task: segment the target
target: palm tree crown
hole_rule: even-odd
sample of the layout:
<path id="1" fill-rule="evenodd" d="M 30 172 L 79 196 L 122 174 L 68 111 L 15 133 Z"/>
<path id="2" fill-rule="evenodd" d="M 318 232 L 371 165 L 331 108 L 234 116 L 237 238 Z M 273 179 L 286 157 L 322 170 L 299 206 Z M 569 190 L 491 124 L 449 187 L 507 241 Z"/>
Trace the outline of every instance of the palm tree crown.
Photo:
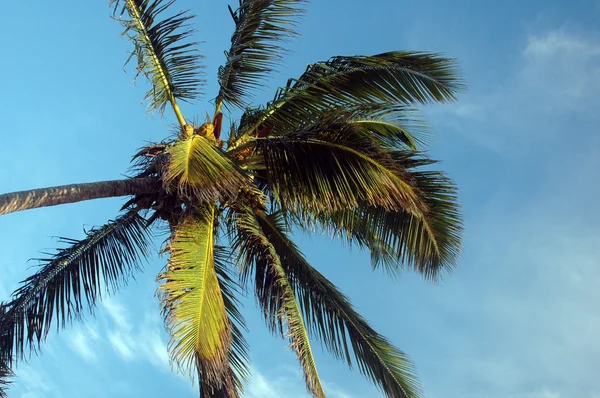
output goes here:
<path id="1" fill-rule="evenodd" d="M 112 196 L 129 196 L 117 219 L 92 230 L 81 240 L 63 239 L 64 247 L 42 261 L 36 273 L 24 281 L 7 302 L 0 305 L 0 397 L 18 361 L 39 349 L 53 324 L 61 327 L 96 304 L 105 290 L 115 291 L 141 268 L 142 260 L 149 255 L 152 232 L 165 227 L 170 232 L 164 248 L 170 257 L 158 277 L 158 295 L 170 339 L 170 358 L 178 369 L 198 381 L 201 397 L 241 397 L 249 372 L 243 320 L 236 298 L 242 288 L 253 290 L 270 331 L 288 340 L 303 369 L 307 390 L 316 398 L 325 396 L 311 347 L 311 339 L 318 339 L 334 356 L 357 368 L 389 397 L 421 397 L 421 389 L 409 358 L 375 331 L 334 285 L 309 263 L 290 237 L 290 230 L 323 231 L 370 251 L 373 265 L 395 272 L 408 266 L 432 281 L 455 265 L 461 245 L 461 219 L 454 185 L 422 151 L 424 127 L 414 105 L 453 101 L 462 84 L 452 59 L 425 52 L 391 52 L 370 56 L 339 56 L 309 65 L 304 73 L 277 90 L 272 101 L 260 106 L 251 104 L 251 93 L 280 61 L 281 44 L 292 35 L 305 0 L 240 0 L 238 9 L 229 8 L 235 27 L 225 64 L 219 70 L 214 114 L 199 126 L 187 121 L 177 103 L 194 100 L 201 94 L 200 55 L 190 40 L 192 15 L 173 11 L 174 0 L 109 0 L 115 15 L 133 46 L 131 57 L 139 74 L 146 77 L 151 85 L 146 95 L 151 110 L 163 112 L 170 106 L 179 122 L 176 135 L 160 143 L 148 145 L 135 154 L 130 179 L 60 187 L 0 195 L 0 214 L 32 208 Z M 242 117 L 225 122 L 223 114 L 238 110 Z"/>

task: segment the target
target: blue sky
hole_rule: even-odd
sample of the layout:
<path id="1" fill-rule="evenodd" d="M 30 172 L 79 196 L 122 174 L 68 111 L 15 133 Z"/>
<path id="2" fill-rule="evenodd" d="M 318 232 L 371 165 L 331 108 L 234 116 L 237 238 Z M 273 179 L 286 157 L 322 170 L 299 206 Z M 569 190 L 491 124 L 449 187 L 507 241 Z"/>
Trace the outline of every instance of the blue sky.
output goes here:
<path id="1" fill-rule="evenodd" d="M 597 178 L 600 161 L 600 112 L 600 2 L 593 0 L 505 2 L 388 0 L 356 1 L 313 1 L 301 25 L 303 35 L 289 45 L 295 51 L 256 99 L 264 102 L 289 77 L 297 77 L 309 63 L 336 55 L 373 54 L 390 50 L 428 50 L 458 58 L 469 88 L 456 104 L 424 109 L 436 131 L 430 150 L 461 188 L 460 194 L 466 220 L 463 255 L 455 272 L 435 287 L 410 273 L 392 281 L 380 272 L 371 272 L 367 254 L 350 251 L 325 237 L 298 237 L 302 248 L 312 263 L 338 284 L 373 325 L 414 358 L 429 398 L 496 398 L 599 398 L 600 330 L 600 217 Z M 0 191 L 5 192 L 45 186 L 119 178 L 126 170 L 131 153 L 145 142 L 163 139 L 174 119 L 147 114 L 141 102 L 146 86 L 122 71 L 128 45 L 119 36 L 121 27 L 109 18 L 108 3 L 67 0 L 60 2 L 7 2 L 1 16 L 3 94 L 0 99 L 3 144 L 0 148 Z M 164 335 L 154 293 L 154 277 L 166 259 L 152 260 L 136 281 L 98 307 L 95 317 L 49 337 L 44 354 L 21 366 L 10 397 L 128 397 L 197 396 L 191 382 L 170 372 Z M 113 199 L 24 212 L 0 217 L 0 299 L 5 299 L 31 271 L 40 250 L 57 247 L 53 236 L 82 237 L 83 227 L 101 224 L 115 215 L 123 200 Z M 269 335 L 251 300 L 246 302 L 254 375 L 247 388 L 249 398 L 306 397 L 299 369 L 286 343 Z M 199 16 L 197 37 L 206 60 L 206 96 L 196 104 L 183 106 L 186 114 L 203 117 L 216 93 L 215 77 L 233 28 L 224 2 L 179 1 L 180 8 L 190 8 Z M 356 398 L 382 396 L 359 375 L 316 349 L 319 368 L 330 398 Z"/>

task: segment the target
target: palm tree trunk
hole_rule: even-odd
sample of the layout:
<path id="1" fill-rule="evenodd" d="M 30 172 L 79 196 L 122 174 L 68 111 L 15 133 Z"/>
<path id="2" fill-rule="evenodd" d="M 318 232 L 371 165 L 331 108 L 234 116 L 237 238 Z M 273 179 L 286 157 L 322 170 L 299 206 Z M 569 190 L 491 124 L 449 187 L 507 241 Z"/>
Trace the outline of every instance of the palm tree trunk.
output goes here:
<path id="1" fill-rule="evenodd" d="M 75 184 L 8 193 L 6 194 L 0 194 L 0 215 L 35 208 L 51 206 L 95 199 L 124 196 L 147 193 L 156 191 L 158 182 L 153 178 L 131 178 L 133 179 L 105 181 L 90 183 Z"/>

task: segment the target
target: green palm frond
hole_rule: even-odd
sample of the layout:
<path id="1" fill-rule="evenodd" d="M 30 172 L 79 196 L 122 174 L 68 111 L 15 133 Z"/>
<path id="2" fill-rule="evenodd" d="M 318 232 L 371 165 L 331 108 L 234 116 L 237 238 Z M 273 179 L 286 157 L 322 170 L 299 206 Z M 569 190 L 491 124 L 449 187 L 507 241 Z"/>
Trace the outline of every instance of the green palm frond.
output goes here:
<path id="1" fill-rule="evenodd" d="M 353 363 L 353 357 L 361 372 L 380 387 L 389 398 L 421 398 L 421 389 L 413 366 L 407 355 L 396 348 L 384 337 L 378 334 L 354 309 L 348 300 L 332 283 L 309 264 L 288 236 L 281 212 L 270 215 L 263 215 L 259 220 L 261 228 L 280 259 L 282 267 L 295 291 L 303 312 L 310 332 L 319 337 L 324 344 L 337 358 L 345 360 L 351 367 Z M 354 355 L 350 355 L 350 347 Z"/>
<path id="2" fill-rule="evenodd" d="M 368 216 L 367 211 L 374 213 L 380 212 L 385 213 L 383 209 L 375 207 L 368 207 L 364 209 L 356 208 L 333 212 L 292 212 L 281 209 L 289 225 L 293 225 L 311 235 L 317 231 L 324 231 L 331 236 L 332 240 L 339 239 L 344 243 L 348 243 L 350 247 L 357 245 L 370 251 L 372 269 L 377 269 L 383 266 L 390 276 L 396 276 L 403 265 L 399 259 L 400 255 L 386 238 L 390 232 L 386 229 L 381 228 L 381 231 L 376 228 L 379 224 L 372 222 L 373 217 Z M 365 217 L 371 222 L 366 222 Z"/>
<path id="3" fill-rule="evenodd" d="M 332 211 L 355 207 L 362 203 L 368 203 L 373 206 L 380 206 L 389 210 L 405 209 L 416 214 L 421 211 L 417 195 L 411 184 L 410 177 L 403 168 L 399 167 L 390 155 L 388 150 L 373 139 L 371 131 L 345 123 L 325 121 L 309 128 L 282 137 L 258 138 L 230 152 L 232 156 L 237 156 L 250 148 L 251 152 L 242 161 L 248 168 L 256 171 L 258 178 L 264 179 L 276 198 L 284 207 L 296 210 Z"/>
<path id="4" fill-rule="evenodd" d="M 368 107 L 362 107 L 348 112 L 334 112 L 321 118 L 315 125 L 285 135 L 254 139 L 230 152 L 232 156 L 247 153 L 241 162 L 256 173 L 256 180 L 265 183 L 279 206 L 302 216 L 300 228 L 311 227 L 311 217 L 320 220 L 319 228 L 325 227 L 333 233 L 348 238 L 371 250 L 375 266 L 384 265 L 395 273 L 404 265 L 412 267 L 431 279 L 436 279 L 443 269 L 449 270 L 455 263 L 460 250 L 462 226 L 455 185 L 440 172 L 428 170 L 435 162 L 412 150 L 406 150 L 407 136 L 401 126 L 397 131 L 388 121 L 401 117 L 403 109 Z M 364 114 L 378 115 L 375 119 L 363 119 Z"/>
<path id="5" fill-rule="evenodd" d="M 462 81 L 458 76 L 454 61 L 436 54 L 407 52 L 390 52 L 373 56 L 335 57 L 326 62 L 320 62 L 309 66 L 304 74 L 297 80 L 290 79 L 286 87 L 278 91 L 273 101 L 257 114 L 257 120 L 243 132 L 243 136 L 253 136 L 264 126 L 279 135 L 295 130 L 299 126 L 314 121 L 333 108 L 346 107 L 352 108 L 375 103 L 390 103 L 408 105 L 419 103 L 444 102 L 455 100 L 455 95 L 462 87 Z"/>
<path id="6" fill-rule="evenodd" d="M 167 153 L 171 156 L 165 169 L 164 184 L 167 191 L 177 190 L 182 197 L 193 198 L 203 202 L 220 199 L 225 196 L 236 195 L 241 185 L 245 183 L 246 179 L 237 166 L 209 139 L 197 134 L 194 134 L 187 138 L 176 142 L 167 148 Z"/>
<path id="7" fill-rule="evenodd" d="M 359 120 L 348 122 L 357 128 L 361 128 L 383 137 L 392 137 L 395 139 L 400 141 L 410 149 L 416 150 L 417 145 L 412 135 L 405 129 L 401 126 L 385 120 L 378 120 L 366 119 L 364 120 Z"/>
<path id="8" fill-rule="evenodd" d="M 229 383 L 231 368 L 229 357 L 232 344 L 231 323 L 228 318 L 223 292 L 215 264 L 215 211 L 213 206 L 199 214 L 189 216 L 175 228 L 168 244 L 170 255 L 167 269 L 158 279 L 163 282 L 158 289 L 166 325 L 171 334 L 171 340 L 169 346 L 171 357 L 181 370 L 192 378 L 197 375 L 203 391 L 214 390 L 218 391 L 228 386 L 234 386 L 233 382 Z M 235 391 L 230 391 L 231 396 L 235 396 Z"/>
<path id="9" fill-rule="evenodd" d="M 374 267 L 384 266 L 392 273 L 396 273 L 404 266 L 409 266 L 429 279 L 438 280 L 444 270 L 449 272 L 454 266 L 459 256 L 462 243 L 462 223 L 456 188 L 453 182 L 441 172 L 421 169 L 437 163 L 414 152 L 395 151 L 390 154 L 396 163 L 409 173 L 411 181 L 423 210 L 418 215 L 402 209 L 396 210 L 388 210 L 380 206 L 373 206 L 364 202 L 354 207 L 331 212 L 306 210 L 290 214 L 290 219 L 297 227 L 311 231 L 315 229 L 324 230 L 332 235 L 370 250 Z"/>
<path id="10" fill-rule="evenodd" d="M 189 101 L 195 99 L 200 93 L 199 88 L 203 80 L 199 79 L 200 62 L 201 56 L 195 47 L 195 43 L 187 42 L 191 35 L 192 31 L 189 27 L 189 22 L 194 17 L 185 12 L 180 12 L 168 17 L 163 17 L 175 0 L 109 0 L 115 11 L 114 14 L 120 21 L 125 28 L 123 35 L 127 36 L 134 46 L 131 56 L 137 58 L 137 72 L 143 74 L 148 79 L 152 86 L 146 95 L 145 100 L 150 100 L 150 109 L 163 112 L 167 102 L 171 104 L 181 126 L 187 124 L 177 104 L 177 100 Z M 128 15 L 129 19 L 122 18 L 125 11 Z M 118 11 L 122 3 L 122 11 Z"/>
<path id="11" fill-rule="evenodd" d="M 225 377 L 225 382 L 220 389 L 216 389 L 212 386 L 206 386 L 202 389 L 202 393 L 208 398 L 235 398 L 243 396 L 243 384 L 249 379 L 250 373 L 248 366 L 249 361 L 248 346 L 243 334 L 243 332 L 246 328 L 245 320 L 238 308 L 240 304 L 236 297 L 236 293 L 240 292 L 241 288 L 238 283 L 238 281 L 233 279 L 228 271 L 232 266 L 230 263 L 231 254 L 221 246 L 215 246 L 215 251 L 214 256 L 215 266 L 225 308 L 230 321 L 231 333 L 231 339 L 229 353 L 229 377 Z"/>
<path id="12" fill-rule="evenodd" d="M 53 322 L 59 327 L 64 327 L 67 322 L 82 316 L 85 308 L 92 309 L 101 296 L 103 288 L 112 293 L 123 285 L 132 274 L 141 268 L 141 259 L 147 256 L 150 237 L 145 220 L 134 211 L 130 211 L 115 220 L 99 228 L 91 229 L 84 240 L 62 239 L 69 247 L 60 249 L 51 258 L 41 259 L 41 269 L 25 280 L 20 288 L 15 291 L 11 301 L 6 304 L 0 318 L 0 360 L 9 365 L 15 360 L 25 358 L 25 346 L 35 351 L 47 335 Z"/>
<path id="13" fill-rule="evenodd" d="M 247 280 L 254 269 L 257 298 L 270 329 L 288 337 L 303 369 L 307 390 L 315 397 L 325 397 L 315 362 L 301 309 L 287 274 L 274 248 L 265 236 L 252 210 L 246 209 L 237 214 L 235 221 L 237 229 L 232 244 L 239 255 L 243 273 Z"/>
<path id="14" fill-rule="evenodd" d="M 366 133 L 374 140 L 384 146 L 399 149 L 410 149 L 415 150 L 425 147 L 430 139 L 431 133 L 429 127 L 417 110 L 409 106 L 383 102 L 359 105 L 351 107 L 336 107 L 322 113 L 316 117 L 311 116 L 302 123 L 295 126 L 295 132 L 304 129 L 309 129 L 316 125 L 330 124 L 345 125 L 345 129 L 351 129 L 355 131 L 361 130 Z M 239 135 L 258 123 L 262 114 L 261 109 L 248 109 L 242 116 L 239 127 L 232 130 L 232 142 L 236 141 Z M 289 135 L 290 131 L 286 129 L 275 129 L 266 122 L 256 132 L 255 136 L 260 138 L 268 136 L 273 137 Z M 245 142 L 251 141 L 253 137 L 245 137 Z M 235 150 L 235 145 L 231 148 Z"/>
<path id="15" fill-rule="evenodd" d="M 322 114 L 317 120 L 310 125 L 304 124 L 296 127 L 300 129 L 315 126 L 325 126 L 329 129 L 349 130 L 352 134 L 357 134 L 368 137 L 373 140 L 375 144 L 394 149 L 408 149 L 415 150 L 426 145 L 430 135 L 429 127 L 414 107 L 392 103 L 371 103 L 371 104 L 348 107 L 335 108 Z M 275 132 L 269 136 L 278 136 Z"/>
<path id="16" fill-rule="evenodd" d="M 235 12 L 230 8 L 231 14 L 236 26 L 231 39 L 231 48 L 226 54 L 226 64 L 219 69 L 219 78 L 220 90 L 216 99 L 217 111 L 223 102 L 240 107 L 247 105 L 245 99 L 249 94 L 249 90 L 257 87 L 260 82 L 272 72 L 274 67 L 280 60 L 280 53 L 284 50 L 278 43 L 285 40 L 295 34 L 294 28 L 294 20 L 303 13 L 300 7 L 304 0 L 240 0 L 240 6 Z"/>
<path id="17" fill-rule="evenodd" d="M 431 133 L 426 123 L 414 108 L 402 105 L 384 104 L 373 104 L 366 106 L 360 106 L 349 112 L 345 122 L 352 128 L 363 130 L 365 134 L 369 134 L 383 145 L 391 148 L 416 150 L 426 145 Z"/>

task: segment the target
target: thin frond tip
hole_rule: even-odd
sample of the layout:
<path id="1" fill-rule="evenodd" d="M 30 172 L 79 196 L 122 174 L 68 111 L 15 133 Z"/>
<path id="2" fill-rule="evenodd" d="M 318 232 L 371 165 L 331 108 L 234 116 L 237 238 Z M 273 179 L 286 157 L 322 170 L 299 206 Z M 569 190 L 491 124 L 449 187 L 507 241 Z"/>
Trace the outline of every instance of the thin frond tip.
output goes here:
<path id="1" fill-rule="evenodd" d="M 285 50 L 279 43 L 296 34 L 293 28 L 298 17 L 303 14 L 303 0 L 242 0 L 238 9 L 234 11 L 230 8 L 230 12 L 235 24 L 235 30 L 231 40 L 231 49 L 225 53 L 227 63 L 219 69 L 219 79 L 220 89 L 216 99 L 218 111 L 223 102 L 239 107 L 247 106 L 247 98 L 250 94 L 250 89 L 257 88 L 260 82 L 272 72 L 274 67 L 281 60 L 281 52 Z"/>
<path id="2" fill-rule="evenodd" d="M 172 15 L 168 14 L 169 8 L 174 4 L 175 0 L 111 0 L 114 10 L 114 15 L 126 29 L 123 33 L 133 44 L 134 48 L 129 59 L 137 58 L 137 73 L 142 74 L 148 79 L 152 87 L 147 93 L 145 99 L 150 101 L 149 105 L 151 111 L 159 110 L 163 112 L 167 102 L 171 104 L 181 126 L 186 124 L 176 100 L 190 101 L 195 99 L 201 94 L 200 87 L 203 81 L 200 77 L 199 73 L 201 69 L 200 61 L 202 57 L 196 48 L 196 43 L 188 41 L 194 31 L 188 26 L 193 16 L 186 11 L 179 12 Z M 123 18 L 125 12 L 129 18 Z"/>

